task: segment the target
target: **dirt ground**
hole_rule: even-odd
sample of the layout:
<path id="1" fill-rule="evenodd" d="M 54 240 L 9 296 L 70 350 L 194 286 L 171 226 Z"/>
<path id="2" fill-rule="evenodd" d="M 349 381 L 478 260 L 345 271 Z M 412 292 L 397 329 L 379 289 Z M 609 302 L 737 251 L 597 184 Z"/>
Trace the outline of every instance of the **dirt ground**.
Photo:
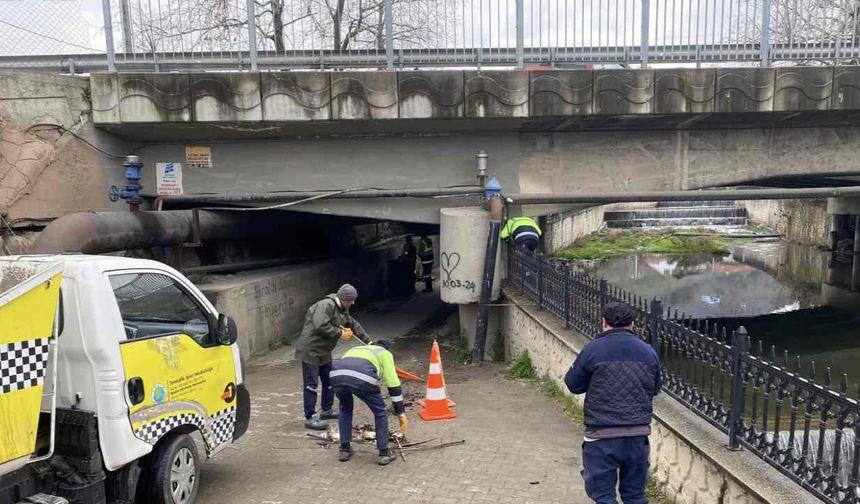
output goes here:
<path id="1" fill-rule="evenodd" d="M 406 452 L 406 461 L 399 459 L 387 467 L 377 466 L 375 444 L 352 442 L 357 454 L 347 463 L 337 462 L 337 444 L 321 447 L 302 426 L 301 364 L 293 360 L 291 346 L 280 349 L 250 363 L 245 377 L 252 397 L 252 421 L 247 435 L 203 466 L 199 503 L 246 503 L 250 504 L 407 502 L 411 503 L 508 502 L 544 504 L 555 503 L 587 503 L 579 471 L 582 429 L 563 413 L 556 402 L 541 395 L 533 384 L 508 379 L 502 364 L 458 365 L 451 340 L 442 339 L 444 368 L 449 397 L 456 402 L 457 419 L 424 423 L 417 415 L 418 405 L 406 408 L 410 421 L 409 442 L 433 439 L 435 443 L 466 439 L 465 444 L 436 450 Z M 433 294 L 418 294 L 405 301 L 390 301 L 359 310 L 356 316 L 375 338 L 395 339 L 394 351 L 398 366 L 425 377 L 432 339 L 448 331 L 441 326 L 441 304 Z M 423 397 L 423 385 L 409 384 L 404 386 L 407 403 Z M 354 424 L 373 423 L 368 409 L 357 401 Z M 335 354 L 336 358 L 347 348 L 342 342 Z"/>

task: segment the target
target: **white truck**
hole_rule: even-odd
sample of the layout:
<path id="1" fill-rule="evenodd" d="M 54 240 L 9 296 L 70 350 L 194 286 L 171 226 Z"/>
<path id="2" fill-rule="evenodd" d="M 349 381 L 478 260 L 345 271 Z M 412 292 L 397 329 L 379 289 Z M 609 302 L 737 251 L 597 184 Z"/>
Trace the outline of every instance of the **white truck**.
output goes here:
<path id="1" fill-rule="evenodd" d="M 34 503 L 77 504 L 125 503 L 190 504 L 195 502 L 200 483 L 201 454 L 212 456 L 245 433 L 250 420 L 250 397 L 244 385 L 235 323 L 230 317 L 219 313 L 194 285 L 175 270 L 155 261 L 105 256 L 65 255 L 0 257 L 0 504 Z"/>

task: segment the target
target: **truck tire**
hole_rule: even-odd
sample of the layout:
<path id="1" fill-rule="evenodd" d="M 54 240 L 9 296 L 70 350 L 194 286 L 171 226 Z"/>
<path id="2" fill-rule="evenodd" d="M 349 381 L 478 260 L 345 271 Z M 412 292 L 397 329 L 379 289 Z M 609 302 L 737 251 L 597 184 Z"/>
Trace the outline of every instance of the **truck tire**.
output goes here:
<path id="1" fill-rule="evenodd" d="M 197 448 L 192 438 L 186 434 L 179 434 L 162 441 L 157 448 L 151 459 L 148 478 L 146 478 L 146 492 L 148 498 L 144 502 L 156 504 L 194 504 L 199 490 L 200 462 Z"/>

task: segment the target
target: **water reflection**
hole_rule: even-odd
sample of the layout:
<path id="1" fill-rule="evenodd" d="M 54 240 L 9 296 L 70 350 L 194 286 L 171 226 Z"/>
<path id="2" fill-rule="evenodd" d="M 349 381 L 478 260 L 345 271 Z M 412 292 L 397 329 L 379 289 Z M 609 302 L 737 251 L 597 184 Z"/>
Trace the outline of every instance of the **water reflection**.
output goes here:
<path id="1" fill-rule="evenodd" d="M 736 245 L 726 257 L 702 256 L 678 256 L 644 253 L 615 258 L 597 264 L 583 265 L 586 270 L 630 291 L 648 298 L 660 296 L 666 305 L 696 319 L 707 319 L 725 326 L 730 331 L 741 325 L 746 326 L 754 341 L 760 339 L 767 354 L 775 347 L 774 352 L 782 360 L 784 349 L 802 358 L 807 376 L 811 371 L 810 361 L 816 361 L 818 378 L 822 378 L 825 366 L 831 366 L 836 384 L 846 372 L 855 390 L 860 376 L 860 292 L 860 268 L 833 260 L 831 254 L 812 247 L 773 242 Z"/>

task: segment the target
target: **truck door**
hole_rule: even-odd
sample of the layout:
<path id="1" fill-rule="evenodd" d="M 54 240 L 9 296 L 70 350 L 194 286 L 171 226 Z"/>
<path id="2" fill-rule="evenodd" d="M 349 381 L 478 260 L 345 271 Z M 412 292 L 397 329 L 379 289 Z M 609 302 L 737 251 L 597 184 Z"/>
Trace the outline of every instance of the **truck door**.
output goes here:
<path id="1" fill-rule="evenodd" d="M 236 416 L 236 373 L 231 347 L 216 342 L 214 314 L 208 312 L 202 303 L 177 280 L 162 272 L 152 271 L 112 273 L 109 277 L 126 333 L 120 337 L 131 428 L 137 438 L 154 445 L 167 432 L 184 425 L 195 425 L 201 430 L 209 453 L 232 441 Z"/>

